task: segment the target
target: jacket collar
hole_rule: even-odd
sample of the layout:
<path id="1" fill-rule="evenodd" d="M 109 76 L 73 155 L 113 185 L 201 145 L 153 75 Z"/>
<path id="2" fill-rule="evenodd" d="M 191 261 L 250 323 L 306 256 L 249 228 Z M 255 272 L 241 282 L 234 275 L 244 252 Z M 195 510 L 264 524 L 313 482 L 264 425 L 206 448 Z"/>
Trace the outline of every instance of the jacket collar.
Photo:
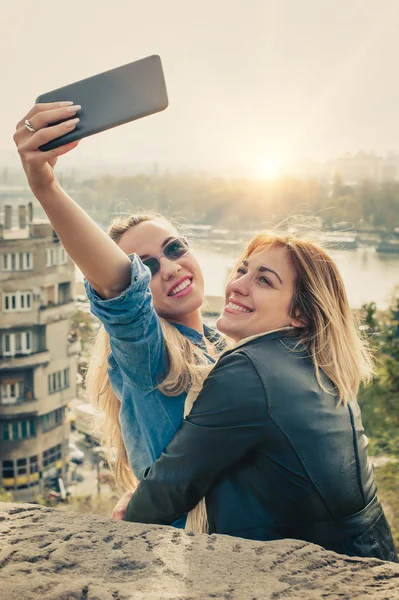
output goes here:
<path id="1" fill-rule="evenodd" d="M 267 332 L 261 333 L 245 338 L 241 340 L 232 348 L 228 351 L 234 351 L 239 348 L 250 343 L 251 342 L 260 338 L 270 339 L 274 339 L 282 337 L 288 332 L 291 332 L 295 330 L 295 328 L 291 326 L 288 326 L 280 328 Z"/>
<path id="2" fill-rule="evenodd" d="M 203 334 L 194 329 L 177 323 L 172 323 L 176 328 L 181 333 L 197 346 L 202 349 L 205 349 L 204 337 L 213 344 L 217 342 L 219 343 L 219 349 L 224 350 L 226 343 L 221 335 L 214 329 L 210 327 L 203 323 Z"/>
<path id="3" fill-rule="evenodd" d="M 282 336 L 287 332 L 292 332 L 295 328 L 291 326 L 284 327 L 267 332 L 257 334 L 243 339 L 231 348 L 226 349 L 226 343 L 224 339 L 218 331 L 204 324 L 203 325 L 203 334 L 194 329 L 177 323 L 173 323 L 174 326 L 193 343 L 200 348 L 204 349 L 204 336 L 210 343 L 220 342 L 219 351 L 231 352 L 242 346 L 243 346 L 259 338 L 263 338 L 274 339 Z"/>
<path id="4" fill-rule="evenodd" d="M 271 331 L 257 334 L 243 339 L 235 345 L 235 349 L 236 348 L 240 347 L 252 341 L 261 337 L 267 337 L 272 336 L 272 340 L 273 339 L 277 337 L 280 337 L 280 335 L 272 335 L 275 334 L 279 334 L 282 332 L 291 331 L 295 329 L 293 326 L 287 326 L 285 327 L 279 328 Z"/>

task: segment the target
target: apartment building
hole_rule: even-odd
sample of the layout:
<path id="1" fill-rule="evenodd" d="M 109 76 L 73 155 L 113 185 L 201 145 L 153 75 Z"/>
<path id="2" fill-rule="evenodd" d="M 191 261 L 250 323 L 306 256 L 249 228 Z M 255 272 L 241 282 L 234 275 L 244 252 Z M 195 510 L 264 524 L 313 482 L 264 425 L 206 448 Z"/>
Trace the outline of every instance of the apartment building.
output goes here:
<path id="1" fill-rule="evenodd" d="M 70 335 L 70 318 L 75 309 L 75 266 L 64 250 L 49 222 L 33 220 L 33 206 L 18 206 L 18 215 L 12 215 L 12 206 L 5 206 L 3 222 L 0 226 L 0 486 L 12 492 L 16 500 L 31 501 L 55 477 L 65 478 L 69 460 L 68 449 L 69 427 L 66 418 L 66 405 L 76 397 L 76 367 L 80 341 Z"/>

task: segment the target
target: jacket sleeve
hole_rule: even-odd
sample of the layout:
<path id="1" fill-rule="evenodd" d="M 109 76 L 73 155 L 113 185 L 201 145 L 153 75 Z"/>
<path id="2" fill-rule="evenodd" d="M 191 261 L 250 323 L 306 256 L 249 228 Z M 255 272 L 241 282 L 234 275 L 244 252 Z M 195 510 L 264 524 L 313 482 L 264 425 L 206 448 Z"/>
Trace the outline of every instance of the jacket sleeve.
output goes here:
<path id="1" fill-rule="evenodd" d="M 149 288 L 150 280 L 150 273 L 137 256 L 133 254 L 129 256 L 131 263 L 131 281 L 129 286 L 116 297 L 102 300 L 86 279 L 85 286 L 90 303 L 91 312 L 101 321 L 110 337 L 111 355 L 120 371 L 124 381 L 142 390 L 152 389 L 157 386 L 159 379 L 166 367 L 165 348 L 161 326 L 153 305 L 152 295 Z"/>
<path id="2" fill-rule="evenodd" d="M 265 392 L 261 381 L 254 367 L 245 354 L 238 352 L 233 352 L 221 358 L 207 379 L 192 409 L 159 459 L 147 470 L 129 504 L 125 516 L 125 520 L 145 523 L 168 524 L 178 518 L 181 514 L 189 512 L 206 494 L 220 476 L 239 461 L 262 440 L 267 411 Z"/>

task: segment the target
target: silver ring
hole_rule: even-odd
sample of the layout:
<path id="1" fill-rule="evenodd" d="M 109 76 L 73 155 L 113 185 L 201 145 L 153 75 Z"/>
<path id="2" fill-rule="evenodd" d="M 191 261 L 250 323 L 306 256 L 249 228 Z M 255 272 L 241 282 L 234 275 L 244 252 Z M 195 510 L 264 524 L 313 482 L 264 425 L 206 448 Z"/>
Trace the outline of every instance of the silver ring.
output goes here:
<path id="1" fill-rule="evenodd" d="M 34 133 L 38 131 L 31 125 L 31 123 L 29 119 L 28 119 L 26 119 L 24 123 L 25 123 L 25 127 L 31 132 Z"/>

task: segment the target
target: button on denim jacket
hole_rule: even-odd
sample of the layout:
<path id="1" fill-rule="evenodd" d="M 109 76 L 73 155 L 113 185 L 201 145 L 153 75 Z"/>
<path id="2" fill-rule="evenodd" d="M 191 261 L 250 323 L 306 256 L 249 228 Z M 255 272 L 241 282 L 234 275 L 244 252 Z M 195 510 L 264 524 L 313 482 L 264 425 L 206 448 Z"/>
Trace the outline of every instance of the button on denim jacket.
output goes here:
<path id="1" fill-rule="evenodd" d="M 121 402 L 120 419 L 121 430 L 130 464 L 136 477 L 140 479 L 146 470 L 161 454 L 173 437 L 183 418 L 186 393 L 172 397 L 164 395 L 157 387 L 160 377 L 164 373 L 166 365 L 164 340 L 160 323 L 153 306 L 152 294 L 149 288 L 150 272 L 135 254 L 129 256 L 131 263 L 131 283 L 118 297 L 102 300 L 86 280 L 85 287 L 91 306 L 91 312 L 101 321 L 110 337 L 111 354 L 109 358 L 109 377 L 114 392 Z M 176 324 L 176 328 L 192 342 L 204 351 L 210 363 L 214 363 L 215 359 L 207 354 L 203 335 L 191 328 Z M 204 326 L 204 332 L 207 338 L 215 340 L 215 332 Z"/>

